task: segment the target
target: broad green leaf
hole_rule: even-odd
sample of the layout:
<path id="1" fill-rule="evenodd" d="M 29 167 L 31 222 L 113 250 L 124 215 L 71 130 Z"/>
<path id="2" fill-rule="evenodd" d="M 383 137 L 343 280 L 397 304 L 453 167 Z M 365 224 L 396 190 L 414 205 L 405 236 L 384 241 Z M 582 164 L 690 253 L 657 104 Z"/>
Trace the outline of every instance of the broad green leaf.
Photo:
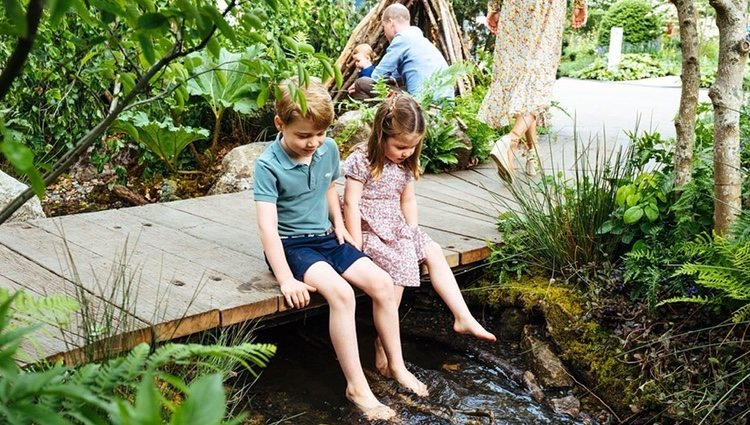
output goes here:
<path id="1" fill-rule="evenodd" d="M 343 83 L 343 76 L 340 68 L 336 66 L 333 67 L 335 74 L 335 83 L 337 88 L 341 88 L 341 87 Z"/>
<path id="2" fill-rule="evenodd" d="M 28 147 L 20 143 L 10 141 L 6 139 L 0 145 L 0 150 L 15 168 L 24 173 L 33 167 L 33 162 L 34 154 Z"/>
<path id="3" fill-rule="evenodd" d="M 172 419 L 171 424 L 178 425 L 200 425 L 219 424 L 224 417 L 226 408 L 226 398 L 222 384 L 222 378 L 220 374 L 213 374 L 205 376 L 199 377 L 190 385 L 186 398 L 176 411 Z"/>
<path id="4" fill-rule="evenodd" d="M 50 23 L 52 26 L 56 26 L 71 7 L 74 0 L 56 0 L 48 3 L 48 7 L 50 8 Z"/>
<path id="5" fill-rule="evenodd" d="M 151 373 L 147 373 L 142 379 L 138 387 L 134 408 L 135 418 L 139 424 L 149 424 L 158 425 L 162 422 L 161 411 L 160 397 L 156 389 L 154 380 Z"/>
<path id="6" fill-rule="evenodd" d="M 210 54 L 213 58 L 218 58 L 220 57 L 221 47 L 216 38 L 217 37 L 211 37 L 208 42 L 207 45 L 207 49 Z"/>
<path id="7" fill-rule="evenodd" d="M 657 207 L 653 204 L 649 204 L 644 207 L 644 210 L 645 214 L 649 221 L 653 222 L 654 221 L 659 218 L 659 211 Z"/>
<path id="8" fill-rule="evenodd" d="M 626 186 L 621 186 L 617 191 L 615 200 L 618 206 L 623 206 L 625 205 L 627 196 L 631 193 L 632 189 L 632 186 L 628 185 L 624 185 Z"/>
<path id="9" fill-rule="evenodd" d="M 633 206 L 626 210 L 623 216 L 623 220 L 625 224 L 632 224 L 638 222 L 644 214 L 644 209 L 639 206 Z"/>
<path id="10" fill-rule="evenodd" d="M 267 85 L 263 85 L 259 94 L 256 100 L 256 104 L 260 109 L 264 106 L 267 101 L 269 97 L 269 90 Z"/>
<path id="11" fill-rule="evenodd" d="M 299 52 L 310 54 L 314 54 L 315 50 L 313 46 L 309 44 L 304 42 L 302 42 L 298 43 Z"/>
<path id="12" fill-rule="evenodd" d="M 282 34 L 281 38 L 285 45 L 289 47 L 290 49 L 296 53 L 300 51 L 299 43 L 291 37 Z"/>
<path id="13" fill-rule="evenodd" d="M 155 12 L 156 10 L 155 6 L 152 0 L 135 0 L 138 5 L 142 8 L 148 12 Z"/>
<path id="14" fill-rule="evenodd" d="M 636 205 L 640 200 L 642 196 L 638 193 L 633 193 L 629 195 L 628 195 L 626 199 L 626 202 L 627 206 L 631 207 Z"/>

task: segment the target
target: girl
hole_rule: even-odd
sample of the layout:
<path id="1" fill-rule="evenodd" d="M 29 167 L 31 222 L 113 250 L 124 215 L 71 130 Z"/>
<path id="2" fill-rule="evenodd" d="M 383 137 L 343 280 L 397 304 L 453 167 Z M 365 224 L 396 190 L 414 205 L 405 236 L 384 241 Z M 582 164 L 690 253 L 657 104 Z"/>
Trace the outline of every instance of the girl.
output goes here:
<path id="1" fill-rule="evenodd" d="M 454 330 L 459 333 L 468 334 L 489 341 L 496 341 L 495 336 L 483 328 L 472 315 L 464 300 L 440 246 L 418 227 L 414 181 L 419 175 L 419 157 L 425 129 L 425 122 L 419 104 L 406 94 L 397 94 L 383 101 L 375 115 L 373 129 L 366 146 L 359 145 L 345 162 L 343 168 L 346 179 L 344 198 L 344 213 L 346 226 L 356 245 L 379 266 L 389 273 L 394 281 L 395 298 L 399 304 L 405 287 L 419 287 L 419 262 L 426 261 L 432 285 L 454 315 Z M 380 340 L 376 338 L 376 366 L 383 375 L 388 375 L 387 361 Z"/>

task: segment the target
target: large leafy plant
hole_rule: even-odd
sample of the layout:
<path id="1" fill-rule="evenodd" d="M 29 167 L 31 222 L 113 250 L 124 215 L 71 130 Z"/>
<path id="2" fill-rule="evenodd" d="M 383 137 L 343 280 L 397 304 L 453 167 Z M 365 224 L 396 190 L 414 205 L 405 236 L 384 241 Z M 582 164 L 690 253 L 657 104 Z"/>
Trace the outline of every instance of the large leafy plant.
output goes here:
<path id="1" fill-rule="evenodd" d="M 114 129 L 123 131 L 135 141 L 143 145 L 161 159 L 173 173 L 178 171 L 178 159 L 183 150 L 193 142 L 208 138 L 209 134 L 208 130 L 174 125 L 171 118 L 167 117 L 160 121 L 151 121 L 144 112 L 131 113 L 127 112 L 122 114 Z"/>
<path id="2" fill-rule="evenodd" d="M 101 364 L 91 363 L 74 369 L 58 364 L 47 367 L 21 368 L 16 361 L 17 349 L 37 326 L 12 327 L 15 295 L 0 300 L 0 422 L 11 425 L 52 424 L 120 424 L 139 425 L 168 423 L 175 425 L 200 424 L 210 425 L 241 423 L 242 416 L 226 421 L 226 395 L 222 384 L 227 373 L 220 371 L 187 379 L 173 373 L 178 365 L 200 363 L 208 359 L 227 358 L 251 370 L 264 366 L 275 352 L 275 347 L 267 344 L 240 344 L 232 346 L 189 344 L 167 344 L 153 351 L 145 344 L 138 345 L 126 356 Z"/>

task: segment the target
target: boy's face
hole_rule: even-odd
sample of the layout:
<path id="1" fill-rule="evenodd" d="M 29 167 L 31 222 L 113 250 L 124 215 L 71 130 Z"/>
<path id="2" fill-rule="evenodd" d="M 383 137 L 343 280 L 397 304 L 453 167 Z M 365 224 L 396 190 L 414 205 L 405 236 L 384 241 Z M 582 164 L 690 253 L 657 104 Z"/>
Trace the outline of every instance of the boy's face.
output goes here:
<path id="1" fill-rule="evenodd" d="M 422 139 L 423 134 L 419 133 L 403 133 L 398 135 L 386 138 L 386 142 L 384 152 L 385 157 L 390 161 L 396 164 L 399 164 L 413 155 Z"/>
<path id="2" fill-rule="evenodd" d="M 369 67 L 372 63 L 368 55 L 362 52 L 358 52 L 353 55 L 353 58 L 355 62 L 356 67 L 360 69 L 363 69 Z"/>
<path id="3" fill-rule="evenodd" d="M 321 129 L 314 125 L 312 121 L 302 118 L 297 118 L 288 123 L 284 123 L 279 116 L 275 116 L 274 121 L 276 127 L 282 134 L 281 144 L 284 149 L 292 159 L 303 159 L 311 157 L 315 152 L 323 143 L 326 137 L 326 128 Z"/>

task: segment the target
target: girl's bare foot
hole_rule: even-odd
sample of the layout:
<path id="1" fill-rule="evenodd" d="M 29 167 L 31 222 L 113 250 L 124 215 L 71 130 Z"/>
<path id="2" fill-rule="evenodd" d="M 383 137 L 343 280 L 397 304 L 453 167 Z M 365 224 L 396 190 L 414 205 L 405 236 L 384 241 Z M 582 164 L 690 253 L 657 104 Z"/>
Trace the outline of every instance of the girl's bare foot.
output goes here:
<path id="1" fill-rule="evenodd" d="M 368 420 L 388 420 L 396 416 L 396 412 L 389 407 L 379 402 L 371 392 L 369 395 L 361 396 L 354 394 L 354 392 L 347 389 L 346 396 L 362 413 Z"/>
<path id="2" fill-rule="evenodd" d="M 376 337 L 375 342 L 375 366 L 379 373 L 383 376 L 387 378 L 391 378 L 391 374 L 388 365 L 388 360 L 385 352 L 379 337 Z"/>
<path id="3" fill-rule="evenodd" d="M 402 370 L 391 370 L 391 376 L 400 384 L 417 395 L 423 397 L 430 396 L 426 385 L 420 381 L 410 372 L 405 368 Z"/>
<path id="4" fill-rule="evenodd" d="M 472 317 L 468 319 L 461 319 L 457 318 L 454 323 L 454 331 L 460 334 L 474 335 L 477 338 L 491 342 L 497 341 L 495 335 L 487 331 L 477 320 Z"/>

